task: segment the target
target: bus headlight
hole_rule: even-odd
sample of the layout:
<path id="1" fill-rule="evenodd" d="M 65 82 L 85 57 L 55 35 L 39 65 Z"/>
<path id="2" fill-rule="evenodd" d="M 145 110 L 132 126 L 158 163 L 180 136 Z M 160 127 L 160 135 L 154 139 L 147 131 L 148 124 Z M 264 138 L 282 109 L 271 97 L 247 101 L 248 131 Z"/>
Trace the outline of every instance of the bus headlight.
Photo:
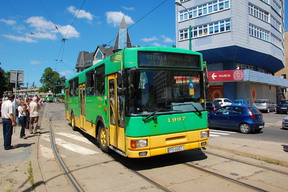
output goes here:
<path id="1" fill-rule="evenodd" d="M 204 138 L 208 138 L 209 136 L 209 131 L 201 131 L 201 136 L 199 137 Z"/>
<path id="2" fill-rule="evenodd" d="M 136 148 L 147 147 L 148 143 L 147 139 L 143 139 L 141 140 L 131 140 L 131 148 Z"/>

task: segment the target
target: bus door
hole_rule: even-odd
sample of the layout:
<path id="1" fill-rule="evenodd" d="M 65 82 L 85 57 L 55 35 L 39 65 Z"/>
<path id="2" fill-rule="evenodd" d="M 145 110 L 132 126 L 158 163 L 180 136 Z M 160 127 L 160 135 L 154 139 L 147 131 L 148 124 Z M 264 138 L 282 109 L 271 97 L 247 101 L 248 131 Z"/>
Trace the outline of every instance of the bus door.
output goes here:
<path id="1" fill-rule="evenodd" d="M 80 85 L 79 90 L 80 88 L 80 127 L 82 128 L 86 128 L 84 127 L 86 118 L 85 115 L 86 115 L 85 112 L 85 85 Z"/>
<path id="2" fill-rule="evenodd" d="M 120 96 L 117 91 L 118 91 L 117 74 L 113 74 L 113 75 L 108 76 L 109 86 L 109 98 L 108 96 L 109 102 L 109 126 L 110 144 L 114 146 L 123 151 L 124 151 L 125 147 L 125 137 L 123 125 L 122 126 L 121 120 L 124 116 L 123 107 L 123 100 Z"/>

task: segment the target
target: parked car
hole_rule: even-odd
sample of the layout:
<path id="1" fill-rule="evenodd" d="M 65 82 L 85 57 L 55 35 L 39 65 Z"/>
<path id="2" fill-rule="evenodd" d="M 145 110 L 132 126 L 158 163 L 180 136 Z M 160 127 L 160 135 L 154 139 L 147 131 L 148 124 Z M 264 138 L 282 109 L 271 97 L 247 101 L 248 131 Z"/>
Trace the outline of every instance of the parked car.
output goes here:
<path id="1" fill-rule="evenodd" d="M 241 105 L 250 106 L 249 102 L 244 99 L 237 99 L 233 101 L 232 105 Z"/>
<path id="2" fill-rule="evenodd" d="M 254 107 L 252 106 L 236 105 L 233 105 L 229 106 L 225 106 L 213 111 L 208 114 L 208 118 L 209 128 L 214 128 L 233 129 L 238 130 L 242 133 L 246 134 L 252 132 L 252 131 L 256 132 L 260 132 L 264 127 L 265 122 L 264 122 L 262 113 Z"/>
<path id="3" fill-rule="evenodd" d="M 288 113 L 288 100 L 282 100 L 277 104 L 276 109 L 276 113 Z"/>
<path id="4" fill-rule="evenodd" d="M 217 98 L 213 100 L 213 102 L 217 102 L 222 106 L 231 105 L 232 103 L 232 101 L 230 99 L 226 98 Z"/>
<path id="5" fill-rule="evenodd" d="M 208 101 L 206 103 L 206 110 L 209 112 L 213 111 L 221 107 L 221 106 L 218 102 Z"/>
<path id="6" fill-rule="evenodd" d="M 284 129 L 288 129 L 288 116 L 287 116 L 283 118 L 282 123 L 282 128 Z"/>
<path id="7" fill-rule="evenodd" d="M 253 106 L 257 108 L 258 110 L 267 112 L 268 114 L 271 111 L 276 111 L 276 104 L 271 101 L 272 100 L 266 99 L 257 99 L 253 104 Z"/>

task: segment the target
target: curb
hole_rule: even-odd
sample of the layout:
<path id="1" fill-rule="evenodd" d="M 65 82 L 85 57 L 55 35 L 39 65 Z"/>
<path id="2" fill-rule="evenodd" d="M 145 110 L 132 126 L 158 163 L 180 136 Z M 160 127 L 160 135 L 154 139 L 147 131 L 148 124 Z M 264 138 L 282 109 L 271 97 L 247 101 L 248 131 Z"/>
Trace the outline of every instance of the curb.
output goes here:
<path id="1" fill-rule="evenodd" d="M 226 148 L 217 146 L 210 145 L 206 147 L 209 148 L 209 147 L 213 149 L 220 150 L 235 154 L 236 155 L 238 155 L 251 158 L 253 159 L 260 160 L 265 162 L 274 164 L 286 167 L 288 167 L 288 161 L 282 160 L 277 159 L 268 157 L 245 152 L 231 149 Z"/>

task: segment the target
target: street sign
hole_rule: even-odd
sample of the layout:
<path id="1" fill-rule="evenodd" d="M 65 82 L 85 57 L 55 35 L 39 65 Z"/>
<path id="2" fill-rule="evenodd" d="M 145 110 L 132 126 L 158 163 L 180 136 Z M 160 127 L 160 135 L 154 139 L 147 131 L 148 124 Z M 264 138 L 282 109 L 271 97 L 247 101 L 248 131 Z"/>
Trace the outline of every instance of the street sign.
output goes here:
<path id="1" fill-rule="evenodd" d="M 215 82 L 236 81 L 243 81 L 244 79 L 244 71 L 242 70 L 228 70 L 226 71 L 214 71 L 208 72 L 208 73 L 209 82 Z"/>
<path id="2" fill-rule="evenodd" d="M 16 81 L 21 84 L 22 83 L 24 82 L 24 71 L 20 70 L 11 70 L 10 73 L 10 83 L 16 83 Z"/>

